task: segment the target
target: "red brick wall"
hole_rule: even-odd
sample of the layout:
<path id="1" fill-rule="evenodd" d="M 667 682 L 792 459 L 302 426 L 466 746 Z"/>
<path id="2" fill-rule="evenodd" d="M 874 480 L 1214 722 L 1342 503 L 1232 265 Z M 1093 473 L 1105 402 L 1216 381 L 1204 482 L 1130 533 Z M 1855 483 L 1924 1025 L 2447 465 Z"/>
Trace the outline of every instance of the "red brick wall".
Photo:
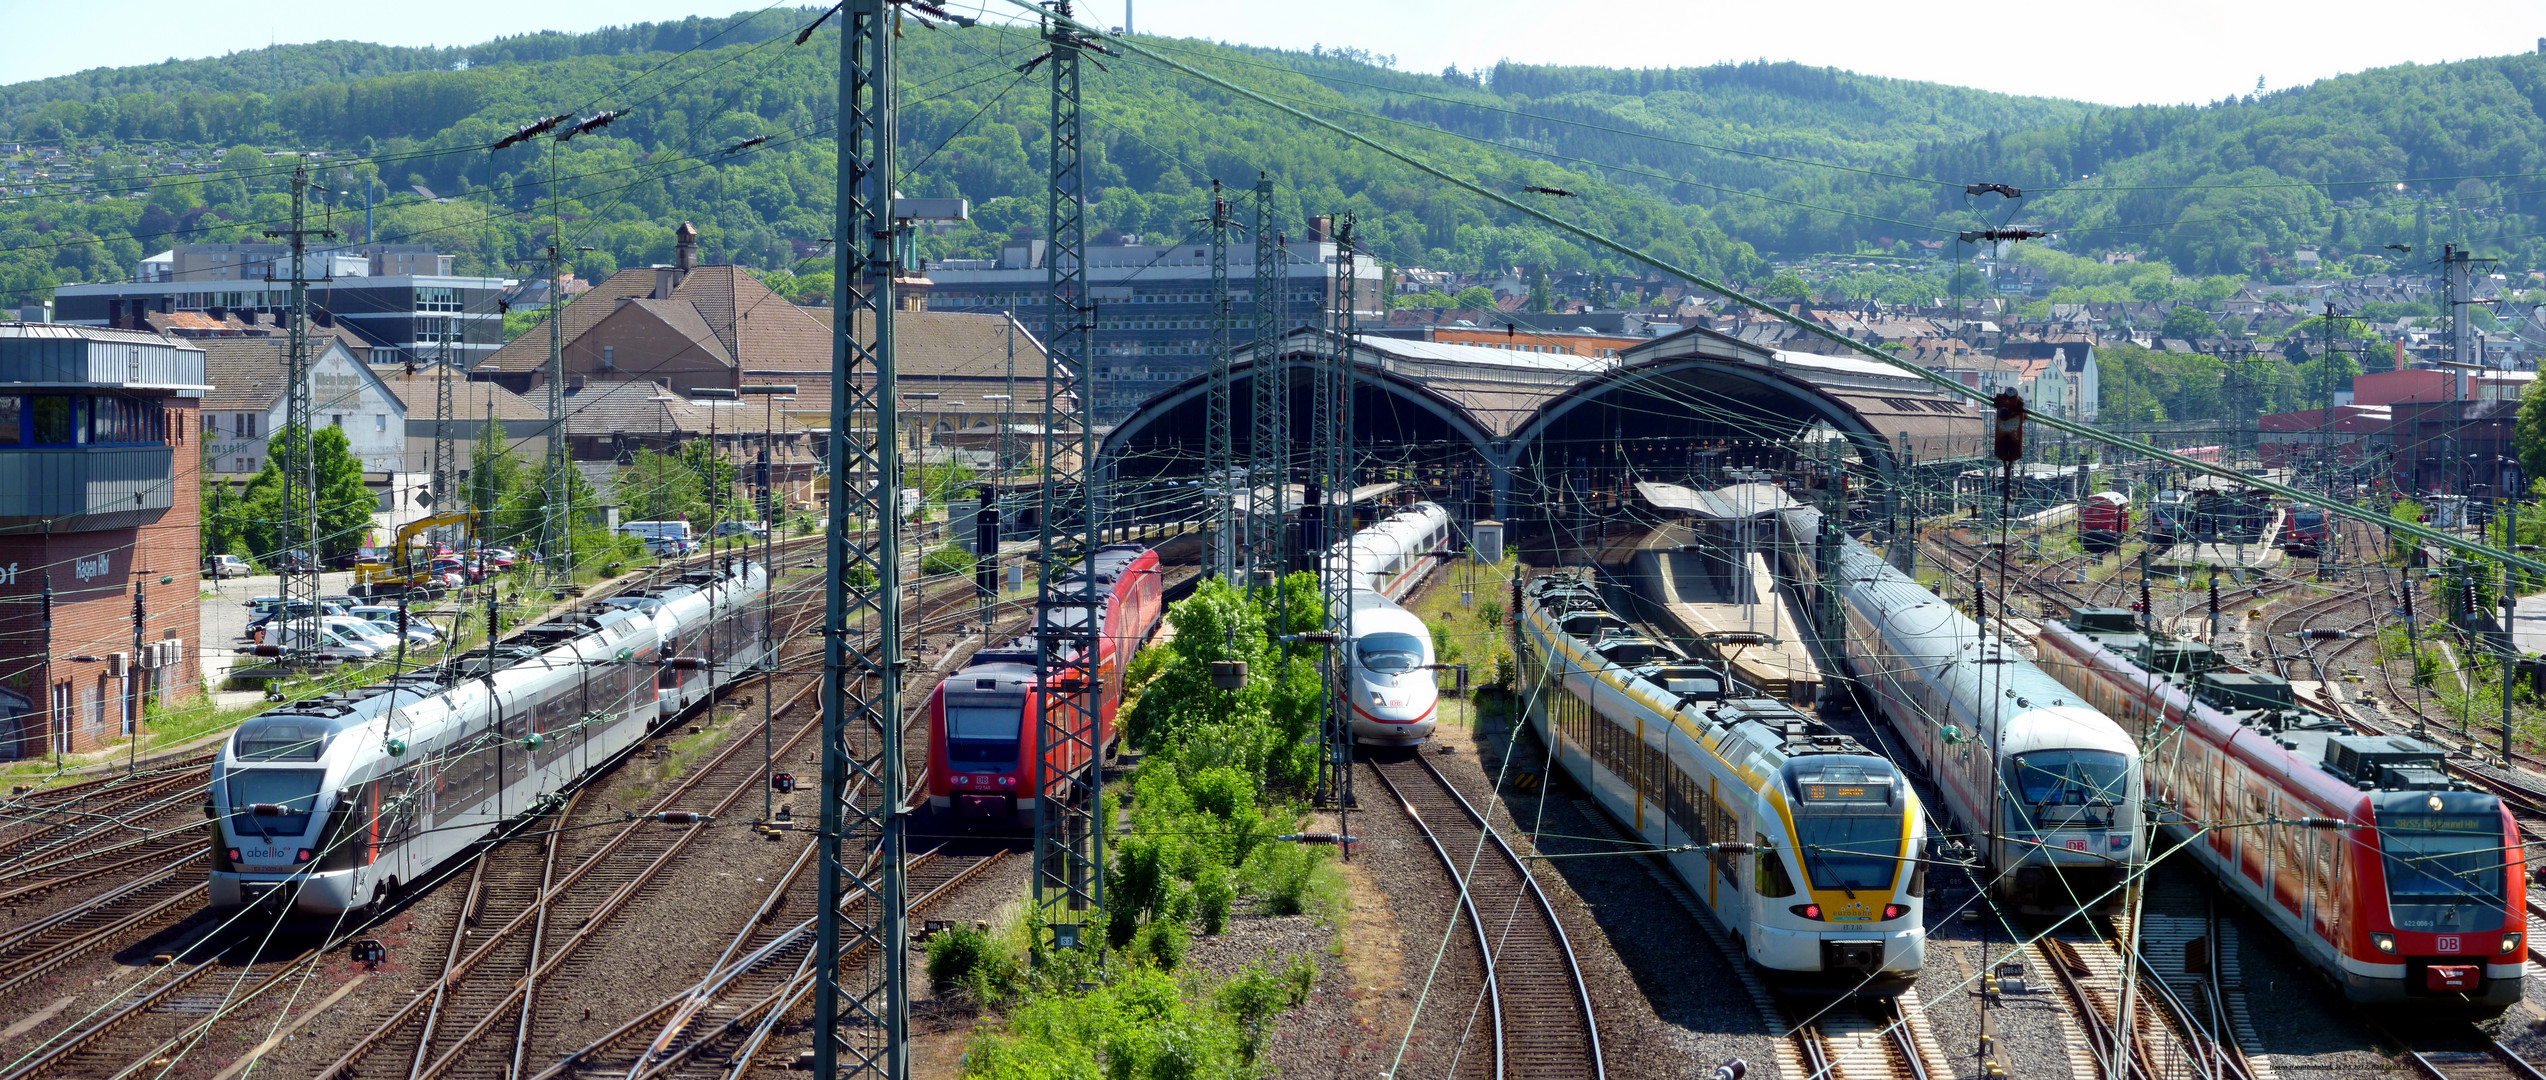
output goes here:
<path id="1" fill-rule="evenodd" d="M 144 599 L 143 642 L 175 638 L 185 643 L 177 665 L 142 674 L 145 688 L 164 683 L 170 704 L 194 703 L 200 698 L 199 617 L 200 518 L 196 400 L 171 398 L 170 440 L 175 444 L 172 507 L 140 527 L 59 533 L 0 535 L 0 713 L 26 712 L 13 722 L 0 718 L 0 758 L 36 756 L 51 752 L 57 723 L 70 731 L 68 751 L 83 752 L 118 742 L 122 738 L 124 680 L 106 678 L 108 654 L 133 652 L 132 594 L 138 570 Z M 41 625 L 41 597 L 48 580 L 54 592 L 50 634 Z M 54 688 L 69 685 L 71 716 L 54 716 Z M 84 653 L 102 658 L 84 662 L 67 659 Z"/>

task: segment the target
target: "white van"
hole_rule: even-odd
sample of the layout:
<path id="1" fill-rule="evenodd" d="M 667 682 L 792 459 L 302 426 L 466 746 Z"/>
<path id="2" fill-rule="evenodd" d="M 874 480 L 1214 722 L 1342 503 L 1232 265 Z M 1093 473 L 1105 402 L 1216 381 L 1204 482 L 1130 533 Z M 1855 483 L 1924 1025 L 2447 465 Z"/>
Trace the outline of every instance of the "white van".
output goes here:
<path id="1" fill-rule="evenodd" d="M 646 521 L 622 523 L 618 529 L 622 534 L 636 536 L 644 541 L 649 552 L 658 556 L 687 554 L 693 546 L 693 532 L 688 521 Z"/>

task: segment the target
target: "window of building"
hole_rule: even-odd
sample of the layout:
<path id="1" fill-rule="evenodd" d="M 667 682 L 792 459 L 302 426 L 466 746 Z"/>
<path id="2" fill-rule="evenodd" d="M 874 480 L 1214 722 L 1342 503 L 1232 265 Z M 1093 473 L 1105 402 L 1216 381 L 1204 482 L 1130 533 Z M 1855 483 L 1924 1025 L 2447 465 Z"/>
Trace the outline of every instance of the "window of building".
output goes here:
<path id="1" fill-rule="evenodd" d="M 387 421 L 388 417 L 384 414 L 375 414 L 375 431 L 384 432 L 387 430 Z"/>
<path id="2" fill-rule="evenodd" d="M 416 310 L 430 312 L 457 312 L 462 310 L 456 289 L 447 287 L 429 287 L 416 289 Z"/>
<path id="3" fill-rule="evenodd" d="M 339 429 L 343 428 L 343 420 L 344 418 L 342 414 L 331 414 L 330 421 L 330 426 Z"/>
<path id="4" fill-rule="evenodd" d="M 0 446 L 18 446 L 22 440 L 20 428 L 24 411 L 22 398 L 15 396 L 0 397 Z"/>
<path id="5" fill-rule="evenodd" d="M 601 350 L 600 369 L 605 370 L 615 370 L 615 346 L 609 345 L 604 345 Z"/>

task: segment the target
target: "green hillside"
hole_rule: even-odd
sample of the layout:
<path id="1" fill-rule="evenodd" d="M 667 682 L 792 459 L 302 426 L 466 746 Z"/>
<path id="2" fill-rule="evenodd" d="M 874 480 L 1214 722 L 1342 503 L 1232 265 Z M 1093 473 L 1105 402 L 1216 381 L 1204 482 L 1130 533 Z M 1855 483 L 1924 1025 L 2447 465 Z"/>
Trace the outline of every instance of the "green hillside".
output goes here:
<path id="1" fill-rule="evenodd" d="M 1894 246 L 2000 221 L 2059 229 L 2068 249 L 2142 248 L 2191 273 L 2262 273 L 2302 242 L 2351 253 L 2468 239 L 2524 268 L 2544 261 L 2546 57 L 2521 56 L 2368 72 L 2269 95 L 2199 107 L 2115 109 L 1767 62 L 1659 71 L 1502 65 L 1484 73 L 1403 73 L 1356 50 L 1297 53 L 1148 38 L 1185 61 L 1414 151 L 1502 192 L 1549 186 L 1578 193 L 1551 208 L 1679 261 L 1742 278 L 1760 277 L 1769 256 Z M 60 282 L 119 279 L 143 255 L 176 242 L 251 239 L 282 222 L 291 152 L 316 152 L 334 226 L 358 237 L 365 184 L 376 202 L 374 239 L 426 241 L 458 253 L 464 272 L 521 272 L 545 248 L 554 193 L 584 277 L 669 258 L 674 225 L 696 221 L 708 257 L 817 277 L 798 252 L 830 233 L 834 33 L 791 44 L 810 12 L 781 10 L 425 50 L 335 42 L 110 69 L 0 88 L 0 134 L 67 155 L 0 162 L 0 293 L 12 301 Z M 1192 234 L 1214 177 L 1242 188 L 1266 171 L 1290 229 L 1306 214 L 1353 210 L 1372 249 L 1386 262 L 1454 269 L 1623 267 L 1354 145 L 1133 56 L 1088 70 L 1093 225 L 1171 242 Z M 903 192 L 972 198 L 975 223 L 922 241 L 927 257 L 986 254 L 998 239 L 1041 226 L 1046 79 L 1016 70 L 1040 50 L 1021 30 L 912 28 L 904 36 Z M 610 127 L 562 146 L 544 141 L 492 154 L 484 147 L 533 117 L 626 109 Z M 1963 190 L 1975 181 L 2021 185 L 2028 196 L 2014 207 Z"/>

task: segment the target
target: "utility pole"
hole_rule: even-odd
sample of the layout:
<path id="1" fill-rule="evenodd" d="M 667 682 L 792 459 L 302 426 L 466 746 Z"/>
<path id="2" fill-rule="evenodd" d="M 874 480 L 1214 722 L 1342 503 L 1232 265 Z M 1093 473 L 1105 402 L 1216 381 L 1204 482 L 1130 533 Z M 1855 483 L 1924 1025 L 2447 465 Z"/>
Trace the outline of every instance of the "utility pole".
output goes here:
<path id="1" fill-rule="evenodd" d="M 1211 231 L 1212 314 L 1211 319 L 1213 366 L 1210 374 L 1204 495 L 1214 501 L 1206 506 L 1208 554 L 1204 571 L 1230 581 L 1235 575 L 1242 539 L 1235 535 L 1235 505 L 1237 497 L 1232 408 L 1232 367 L 1228 244 L 1230 225 L 1229 208 L 1219 180 L 1214 180 L 1209 224 Z"/>
<path id="2" fill-rule="evenodd" d="M 332 229 L 310 229 L 305 222 L 309 169 L 305 159 L 296 169 L 293 180 L 291 229 L 265 231 L 267 237 L 289 237 L 291 299 L 287 330 L 287 421 L 282 455 L 286 521 L 280 532 L 287 547 L 280 576 L 282 660 L 288 664 L 305 662 L 315 653 L 321 621 L 318 608 L 321 591 L 316 472 L 313 454 L 313 410 L 308 332 L 306 240 L 309 236 L 336 237 Z M 289 554 L 296 545 L 300 556 Z"/>
<path id="3" fill-rule="evenodd" d="M 454 390 L 451 376 L 454 363 L 453 340 L 460 324 L 456 318 L 445 316 L 436 366 L 436 392 L 434 440 L 428 510 L 445 513 L 454 505 L 457 465 L 455 439 L 451 428 L 454 411 Z"/>
<path id="4" fill-rule="evenodd" d="M 2448 307 L 2450 355 L 2452 362 L 2469 365 L 2473 340 L 2469 330 L 2467 308 L 2469 301 L 2471 264 L 2468 250 L 2452 243 L 2444 244 L 2442 258 L 2445 298 Z"/>
<path id="5" fill-rule="evenodd" d="M 1095 819 L 1103 804 L 1096 645 L 1103 604 L 1090 572 L 1101 534 L 1104 503 L 1094 437 L 1095 383 L 1092 377 L 1094 310 L 1085 263 L 1087 187 L 1081 106 L 1081 56 L 1099 45 L 1070 28 L 1071 0 L 1055 0 L 1042 32 L 1050 76 L 1047 178 L 1048 292 L 1044 421 L 1047 438 L 1075 442 L 1075 457 L 1065 465 L 1057 451 L 1049 456 L 1042 486 L 1041 580 L 1035 626 L 1040 677 L 1062 706 L 1041 711 L 1035 768 L 1036 835 L 1033 897 L 1059 943 L 1101 947 L 1096 938 L 1075 936 L 1088 911 L 1102 907 L 1105 824 Z M 1075 544 L 1055 543 L 1073 531 Z"/>
<path id="6" fill-rule="evenodd" d="M 1324 740 L 1317 787 L 1318 800 L 1341 811 L 1354 803 L 1352 764 L 1352 703 L 1343 660 L 1354 649 L 1352 599 L 1355 583 L 1349 554 L 1356 480 L 1353 440 L 1353 352 L 1357 334 L 1353 213 L 1335 216 L 1329 238 L 1336 245 L 1335 306 L 1327 348 L 1327 363 L 1319 374 L 1312 436 L 1320 454 L 1321 505 L 1310 509 L 1323 521 L 1319 545 L 1308 553 L 1317 571 L 1326 624 L 1335 641 L 1326 649 L 1322 675 L 1325 681 Z"/>
<path id="7" fill-rule="evenodd" d="M 840 108 L 836 177 L 830 448 L 832 494 L 827 521 L 821 767 L 819 803 L 817 933 L 814 966 L 814 1075 L 829 1080 L 851 1073 L 903 1080 L 909 1075 L 906 904 L 903 864 L 900 578 L 893 315 L 894 74 L 889 0 L 849 0 L 841 8 L 837 98 Z M 850 533 L 853 518 L 873 524 L 872 540 Z M 860 340 L 861 321 L 872 327 L 872 340 Z"/>
<path id="8" fill-rule="evenodd" d="M 548 247 L 549 353 L 547 364 L 545 466 L 541 550 L 544 575 L 549 584 L 572 583 L 566 470 L 570 468 L 564 426 L 564 376 L 562 364 L 563 266 L 561 259 L 562 216 L 553 221 L 555 229 Z M 562 215 L 556 205 L 552 179 L 552 214 Z M 551 150 L 552 177 L 555 170 L 555 150 Z"/>
<path id="9" fill-rule="evenodd" d="M 1252 324 L 1251 388 L 1253 393 L 1248 484 L 1250 494 L 1248 556 L 1250 573 L 1281 574 L 1288 450 L 1288 413 L 1287 374 L 1278 355 L 1280 340 L 1278 297 L 1283 284 L 1281 250 L 1274 240 L 1271 181 L 1261 172 L 1254 189 Z"/>

